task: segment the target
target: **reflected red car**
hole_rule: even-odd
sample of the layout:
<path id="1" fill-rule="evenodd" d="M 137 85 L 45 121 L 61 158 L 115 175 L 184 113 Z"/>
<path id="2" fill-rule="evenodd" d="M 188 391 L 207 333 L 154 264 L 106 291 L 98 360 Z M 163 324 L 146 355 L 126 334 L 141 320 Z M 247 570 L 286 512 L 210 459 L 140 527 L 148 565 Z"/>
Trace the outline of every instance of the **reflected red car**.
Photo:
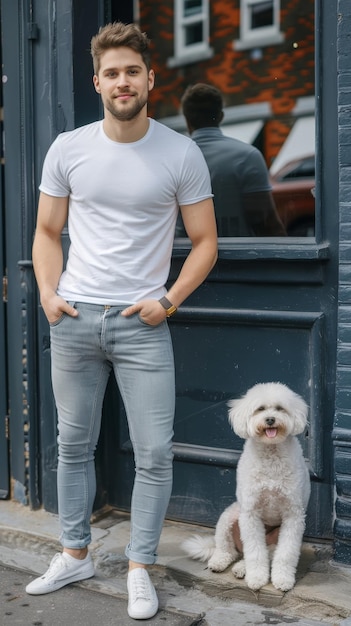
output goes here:
<path id="1" fill-rule="evenodd" d="M 315 228 L 315 200 L 314 196 L 315 180 L 315 156 L 312 155 L 298 159 L 292 160 L 271 176 L 272 191 L 278 213 L 287 231 L 288 235 L 293 236 L 314 236 Z"/>

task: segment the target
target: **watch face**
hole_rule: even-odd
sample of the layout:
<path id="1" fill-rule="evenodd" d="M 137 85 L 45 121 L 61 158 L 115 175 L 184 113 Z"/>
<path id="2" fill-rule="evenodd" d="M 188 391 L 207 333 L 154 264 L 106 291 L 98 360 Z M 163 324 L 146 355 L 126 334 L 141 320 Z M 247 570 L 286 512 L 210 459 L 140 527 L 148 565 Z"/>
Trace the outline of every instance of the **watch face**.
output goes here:
<path id="1" fill-rule="evenodd" d="M 173 315 L 177 310 L 177 307 L 174 305 L 173 305 L 168 309 L 167 309 L 166 313 L 167 317 L 169 317 Z"/>

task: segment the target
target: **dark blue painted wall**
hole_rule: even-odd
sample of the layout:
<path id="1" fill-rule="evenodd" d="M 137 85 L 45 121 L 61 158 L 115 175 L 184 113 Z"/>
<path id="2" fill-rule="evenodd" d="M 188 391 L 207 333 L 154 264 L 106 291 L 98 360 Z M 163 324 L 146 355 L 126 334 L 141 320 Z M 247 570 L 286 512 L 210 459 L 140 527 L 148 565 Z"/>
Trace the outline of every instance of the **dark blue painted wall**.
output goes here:
<path id="1" fill-rule="evenodd" d="M 335 560 L 347 564 L 351 564 L 351 53 L 351 3 L 347 0 L 339 0 L 338 7 L 337 39 L 338 101 L 338 132 L 339 196 L 340 218 L 339 228 L 340 244 L 338 315 L 337 386 L 335 414 L 335 427 L 333 432 L 335 448 L 335 473 L 336 495 L 335 511 L 336 517 L 334 526 L 335 542 Z"/>

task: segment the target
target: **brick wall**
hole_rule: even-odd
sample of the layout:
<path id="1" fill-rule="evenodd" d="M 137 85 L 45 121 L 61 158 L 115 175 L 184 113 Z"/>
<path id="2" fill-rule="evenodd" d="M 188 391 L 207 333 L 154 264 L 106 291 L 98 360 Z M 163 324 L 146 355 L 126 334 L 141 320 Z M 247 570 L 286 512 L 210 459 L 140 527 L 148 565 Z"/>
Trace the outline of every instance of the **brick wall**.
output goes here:
<path id="1" fill-rule="evenodd" d="M 351 4 L 349 0 L 338 0 L 338 11 L 337 49 L 338 53 L 338 113 L 339 177 L 340 237 L 339 294 L 337 369 L 337 380 L 334 435 L 335 451 L 336 518 L 334 527 L 335 543 L 335 561 L 351 565 L 351 53 Z"/>
<path id="2" fill-rule="evenodd" d="M 140 0 L 140 22 L 142 30 L 146 31 L 152 41 L 153 51 L 153 66 L 156 72 L 156 87 L 150 95 L 149 110 L 152 117 L 160 118 L 179 114 L 180 97 L 188 85 L 198 82 L 212 83 L 222 91 L 226 107 L 256 103 L 269 102 L 272 108 L 273 120 L 265 130 L 264 155 L 269 166 L 287 137 L 294 120 L 290 115 L 299 97 L 314 96 L 315 89 L 314 78 L 315 67 L 314 56 L 315 51 L 314 32 L 314 0 L 281 0 L 281 29 L 284 39 L 281 43 L 260 48 L 256 57 L 252 49 L 236 50 L 232 44 L 240 37 L 240 0 L 216 0 L 210 3 L 210 46 L 214 50 L 211 58 L 177 67 L 167 67 L 167 59 L 174 56 L 174 0 Z"/>

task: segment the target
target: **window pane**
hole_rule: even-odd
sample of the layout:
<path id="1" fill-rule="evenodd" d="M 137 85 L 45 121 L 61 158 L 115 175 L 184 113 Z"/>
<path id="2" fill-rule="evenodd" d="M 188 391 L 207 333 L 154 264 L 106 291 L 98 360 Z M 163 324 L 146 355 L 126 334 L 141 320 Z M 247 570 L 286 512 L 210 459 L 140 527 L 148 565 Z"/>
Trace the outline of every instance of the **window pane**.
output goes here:
<path id="1" fill-rule="evenodd" d="M 203 22 L 199 22 L 185 28 L 185 45 L 189 45 L 197 43 L 201 43 L 203 40 Z"/>
<path id="2" fill-rule="evenodd" d="M 274 22 L 273 5 L 273 1 L 267 1 L 251 6 L 251 29 L 261 28 L 267 26 L 271 26 Z"/>
<path id="3" fill-rule="evenodd" d="M 184 17 L 188 17 L 192 15 L 201 13 L 202 11 L 202 0 L 184 0 Z"/>

